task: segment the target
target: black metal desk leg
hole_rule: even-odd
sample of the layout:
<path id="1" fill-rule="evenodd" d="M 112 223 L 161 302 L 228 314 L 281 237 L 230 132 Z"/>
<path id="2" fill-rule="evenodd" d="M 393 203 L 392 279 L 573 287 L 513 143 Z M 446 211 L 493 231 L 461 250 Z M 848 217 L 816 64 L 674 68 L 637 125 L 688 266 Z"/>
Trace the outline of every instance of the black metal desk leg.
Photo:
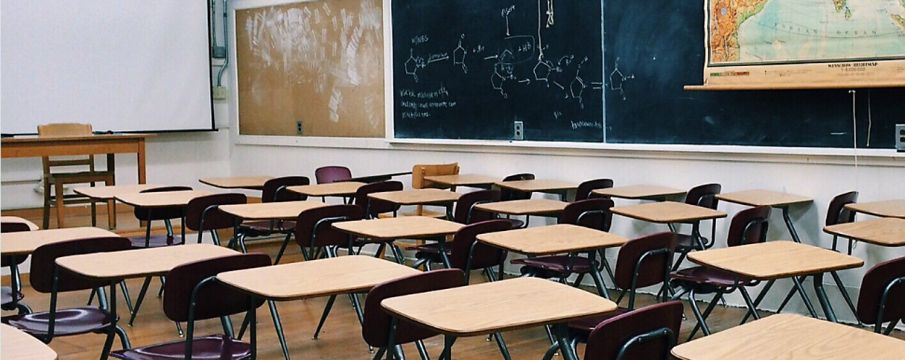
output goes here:
<path id="1" fill-rule="evenodd" d="M 792 277 L 795 289 L 797 289 L 811 316 L 815 318 L 819 318 L 808 295 L 807 295 L 801 282 L 798 277 Z"/>
<path id="2" fill-rule="evenodd" d="M 575 349 L 570 346 L 570 342 L 568 340 L 568 333 L 567 324 L 555 324 L 553 327 L 556 335 L 557 341 L 559 345 L 560 352 L 565 360 L 578 360 Z"/>
<path id="3" fill-rule="evenodd" d="M 824 313 L 829 321 L 837 323 L 838 321 L 830 303 L 826 293 L 822 282 L 823 278 L 823 272 L 818 274 L 814 275 L 814 287 Z"/>
<path id="4" fill-rule="evenodd" d="M 457 338 L 453 336 L 449 335 L 444 335 L 444 347 L 443 351 L 440 356 L 439 360 L 452 360 L 452 347 L 455 342 Z"/>
<path id="5" fill-rule="evenodd" d="M 779 208 L 781 208 L 784 221 L 786 224 L 791 236 L 796 243 L 802 243 L 795 229 L 790 217 L 789 210 L 789 206 L 783 206 Z"/>

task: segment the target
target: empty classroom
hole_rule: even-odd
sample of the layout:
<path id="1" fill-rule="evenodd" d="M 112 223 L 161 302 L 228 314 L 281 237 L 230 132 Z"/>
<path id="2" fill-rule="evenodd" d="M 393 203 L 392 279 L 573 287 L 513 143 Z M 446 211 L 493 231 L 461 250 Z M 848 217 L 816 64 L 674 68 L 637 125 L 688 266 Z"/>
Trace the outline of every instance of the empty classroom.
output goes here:
<path id="1" fill-rule="evenodd" d="M 429 0 L 165 0 L 151 1 L 0 1 L 0 155 L 1 359 L 555 359 L 902 359 L 905 353 L 905 78 L 905 2 L 810 0 L 695 1 Z"/>

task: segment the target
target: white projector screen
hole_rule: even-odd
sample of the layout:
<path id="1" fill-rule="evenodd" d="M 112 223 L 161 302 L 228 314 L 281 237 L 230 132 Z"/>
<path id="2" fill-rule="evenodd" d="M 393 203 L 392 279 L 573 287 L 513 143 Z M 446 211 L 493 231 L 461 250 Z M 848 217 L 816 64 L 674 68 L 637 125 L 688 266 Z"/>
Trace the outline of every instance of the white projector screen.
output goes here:
<path id="1" fill-rule="evenodd" d="M 214 128 L 211 92 L 211 75 L 208 0 L 155 0 L 151 1 L 109 0 L 74 1 L 70 0 L 0 0 L 0 88 L 0 127 L 5 134 L 36 133 L 36 125 L 63 122 L 91 123 L 95 131 L 146 132 L 209 130 Z"/>

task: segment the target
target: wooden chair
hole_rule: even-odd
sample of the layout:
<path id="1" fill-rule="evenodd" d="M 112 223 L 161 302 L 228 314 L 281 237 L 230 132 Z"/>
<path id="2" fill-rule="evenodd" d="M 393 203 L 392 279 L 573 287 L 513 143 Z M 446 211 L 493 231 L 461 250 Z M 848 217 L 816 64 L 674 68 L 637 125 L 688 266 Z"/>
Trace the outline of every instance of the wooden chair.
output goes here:
<path id="1" fill-rule="evenodd" d="M 92 188 L 98 181 L 108 185 L 115 185 L 115 176 L 112 165 L 113 155 L 108 153 L 108 161 L 107 170 L 101 171 L 96 170 L 93 155 L 82 158 L 58 158 L 42 157 L 43 173 L 43 191 L 44 195 L 43 210 L 43 228 L 48 228 L 51 202 L 56 209 L 57 228 L 64 228 L 63 208 L 65 204 L 84 203 L 91 203 L 91 216 L 92 226 L 96 226 L 96 202 L 92 199 L 78 195 L 64 195 L 64 185 L 89 183 Z M 91 124 L 66 123 L 38 125 L 38 137 L 69 137 L 92 136 L 92 128 Z M 113 206 L 113 200 L 107 200 L 108 224 L 115 224 L 115 210 Z M 82 170 L 73 172 L 58 172 L 54 168 L 82 166 Z M 50 194 L 53 186 L 53 195 Z"/>
<path id="2" fill-rule="evenodd" d="M 448 187 L 423 179 L 427 176 L 450 175 L 455 175 L 459 174 L 460 169 L 457 163 L 452 163 L 448 164 L 424 164 L 414 165 L 412 169 L 412 189 L 437 188 L 443 189 Z M 414 214 L 403 214 L 406 215 L 427 216 L 441 218 L 446 217 L 446 211 L 437 211 L 427 210 L 421 205 L 417 205 Z"/>

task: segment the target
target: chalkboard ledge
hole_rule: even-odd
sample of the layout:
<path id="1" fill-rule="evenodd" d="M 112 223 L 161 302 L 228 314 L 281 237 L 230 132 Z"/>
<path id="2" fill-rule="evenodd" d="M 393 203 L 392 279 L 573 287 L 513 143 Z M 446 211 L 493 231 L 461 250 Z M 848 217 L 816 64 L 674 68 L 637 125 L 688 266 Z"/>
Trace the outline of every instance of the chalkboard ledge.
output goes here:
<path id="1" fill-rule="evenodd" d="M 682 88 L 687 91 L 742 91 L 765 90 L 843 90 L 883 88 L 900 88 L 905 87 L 905 83 L 898 81 L 896 82 L 881 82 L 859 83 L 828 84 L 826 83 L 799 83 L 777 84 L 737 84 L 715 85 L 686 85 Z"/>

